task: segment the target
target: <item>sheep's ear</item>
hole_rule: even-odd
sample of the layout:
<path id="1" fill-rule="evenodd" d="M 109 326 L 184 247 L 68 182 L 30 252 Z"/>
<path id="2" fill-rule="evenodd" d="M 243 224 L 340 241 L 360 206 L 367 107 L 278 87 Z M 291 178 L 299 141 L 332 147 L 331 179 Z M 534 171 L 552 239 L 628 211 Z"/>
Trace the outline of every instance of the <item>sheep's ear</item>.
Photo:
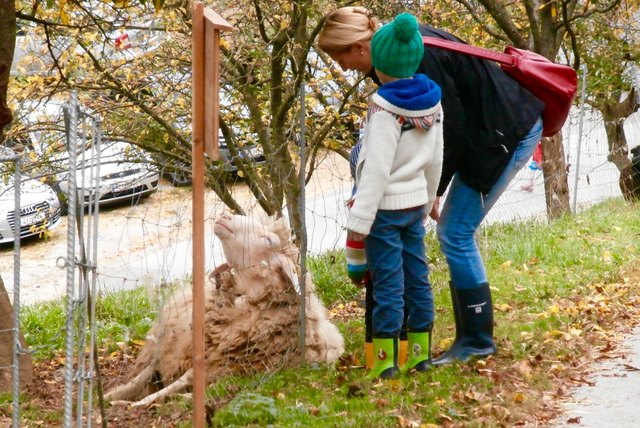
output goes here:
<path id="1" fill-rule="evenodd" d="M 289 258 L 279 253 L 275 258 L 277 261 L 277 263 L 281 270 L 281 273 L 284 277 L 289 286 L 291 286 L 296 292 L 299 296 L 301 294 L 301 290 L 299 282 L 298 270 L 295 263 Z"/>
<path id="2" fill-rule="evenodd" d="M 277 218 L 274 221 L 274 225 L 277 227 L 281 227 L 287 229 L 290 227 L 289 222 L 287 217 L 282 216 Z"/>
<path id="3" fill-rule="evenodd" d="M 208 280 L 214 284 L 216 289 L 220 289 L 221 280 L 220 278 L 222 274 L 223 273 L 230 270 L 228 263 L 224 262 L 209 273 Z"/>

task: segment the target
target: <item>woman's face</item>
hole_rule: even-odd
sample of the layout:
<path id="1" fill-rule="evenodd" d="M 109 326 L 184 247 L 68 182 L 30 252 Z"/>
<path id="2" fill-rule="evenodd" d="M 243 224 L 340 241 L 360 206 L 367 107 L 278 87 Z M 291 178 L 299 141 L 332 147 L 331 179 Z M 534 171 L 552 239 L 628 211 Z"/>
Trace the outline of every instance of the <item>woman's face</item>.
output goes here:
<path id="1" fill-rule="evenodd" d="M 352 70 L 360 71 L 365 74 L 369 73 L 372 68 L 370 53 L 368 44 L 358 42 L 353 44 L 348 48 L 338 53 L 330 55 L 332 59 L 339 64 L 343 71 Z"/>

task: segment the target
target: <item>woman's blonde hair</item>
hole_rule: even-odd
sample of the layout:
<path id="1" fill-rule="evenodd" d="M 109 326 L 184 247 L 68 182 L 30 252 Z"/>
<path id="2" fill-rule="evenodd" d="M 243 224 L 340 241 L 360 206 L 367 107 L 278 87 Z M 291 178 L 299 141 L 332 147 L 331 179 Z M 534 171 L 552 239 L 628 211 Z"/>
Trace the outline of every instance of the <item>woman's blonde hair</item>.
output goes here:
<path id="1" fill-rule="evenodd" d="M 326 15 L 323 28 L 319 35 L 318 44 L 319 48 L 330 55 L 341 52 L 357 42 L 370 41 L 380 25 L 379 21 L 370 11 L 363 7 L 356 6 L 354 7 L 342 7 Z"/>

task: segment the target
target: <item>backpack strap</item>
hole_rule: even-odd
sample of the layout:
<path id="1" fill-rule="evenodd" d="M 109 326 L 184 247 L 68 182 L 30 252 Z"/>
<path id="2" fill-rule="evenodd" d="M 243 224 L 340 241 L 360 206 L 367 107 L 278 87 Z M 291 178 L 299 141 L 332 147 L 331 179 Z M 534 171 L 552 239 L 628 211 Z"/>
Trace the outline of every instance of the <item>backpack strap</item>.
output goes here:
<path id="1" fill-rule="evenodd" d="M 494 61 L 509 66 L 515 66 L 516 60 L 513 56 L 502 52 L 495 51 L 490 49 L 474 46 L 461 42 L 456 42 L 449 40 L 426 36 L 423 36 L 423 42 L 425 46 L 431 46 L 471 56 Z"/>

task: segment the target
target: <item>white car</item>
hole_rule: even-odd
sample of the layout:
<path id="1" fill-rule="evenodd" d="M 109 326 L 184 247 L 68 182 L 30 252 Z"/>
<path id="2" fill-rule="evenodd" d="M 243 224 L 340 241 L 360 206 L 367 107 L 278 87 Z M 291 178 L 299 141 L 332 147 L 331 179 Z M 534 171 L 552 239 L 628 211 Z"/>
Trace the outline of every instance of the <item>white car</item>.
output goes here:
<path id="1" fill-rule="evenodd" d="M 123 203 L 136 203 L 141 199 L 147 197 L 158 190 L 159 182 L 159 173 L 145 158 L 139 149 L 129 143 L 117 141 L 103 141 L 98 165 L 96 154 L 89 149 L 87 156 L 77 155 L 76 185 L 78 190 L 78 197 L 83 199 L 83 204 L 87 206 L 94 201 L 97 195 L 100 206 Z M 55 180 L 62 195 L 68 198 L 70 187 L 68 170 L 57 175 Z M 95 174 L 99 173 L 99 177 Z"/>
<path id="2" fill-rule="evenodd" d="M 93 146 L 91 121 L 86 121 L 84 127 L 78 127 L 76 166 L 76 181 L 79 195 L 83 200 L 85 208 L 97 195 L 100 206 L 121 203 L 135 203 L 157 191 L 160 177 L 156 167 L 152 164 L 148 154 L 134 145 L 117 139 L 111 139 L 103 134 L 99 156 Z M 31 177 L 49 184 L 59 196 L 63 214 L 67 214 L 70 185 L 70 172 L 69 155 L 64 132 L 64 105 L 58 101 L 50 101 L 43 104 L 36 102 L 25 102 L 20 113 L 19 120 L 28 132 L 21 135 L 21 140 L 16 142 L 23 147 L 24 157 L 23 172 Z M 97 159 L 99 159 L 99 177 L 95 176 L 96 172 Z M 87 131 L 87 135 L 83 135 L 83 129 Z"/>
<path id="3" fill-rule="evenodd" d="M 57 195 L 51 187 L 34 179 L 23 177 L 21 181 L 20 204 L 20 239 L 35 235 L 42 236 L 45 232 L 58 226 L 61 221 L 61 208 Z M 0 179 L 0 243 L 6 243 L 13 242 L 15 238 L 14 227 L 16 219 L 14 195 L 15 191 L 13 177 L 11 176 L 7 181 Z"/>

